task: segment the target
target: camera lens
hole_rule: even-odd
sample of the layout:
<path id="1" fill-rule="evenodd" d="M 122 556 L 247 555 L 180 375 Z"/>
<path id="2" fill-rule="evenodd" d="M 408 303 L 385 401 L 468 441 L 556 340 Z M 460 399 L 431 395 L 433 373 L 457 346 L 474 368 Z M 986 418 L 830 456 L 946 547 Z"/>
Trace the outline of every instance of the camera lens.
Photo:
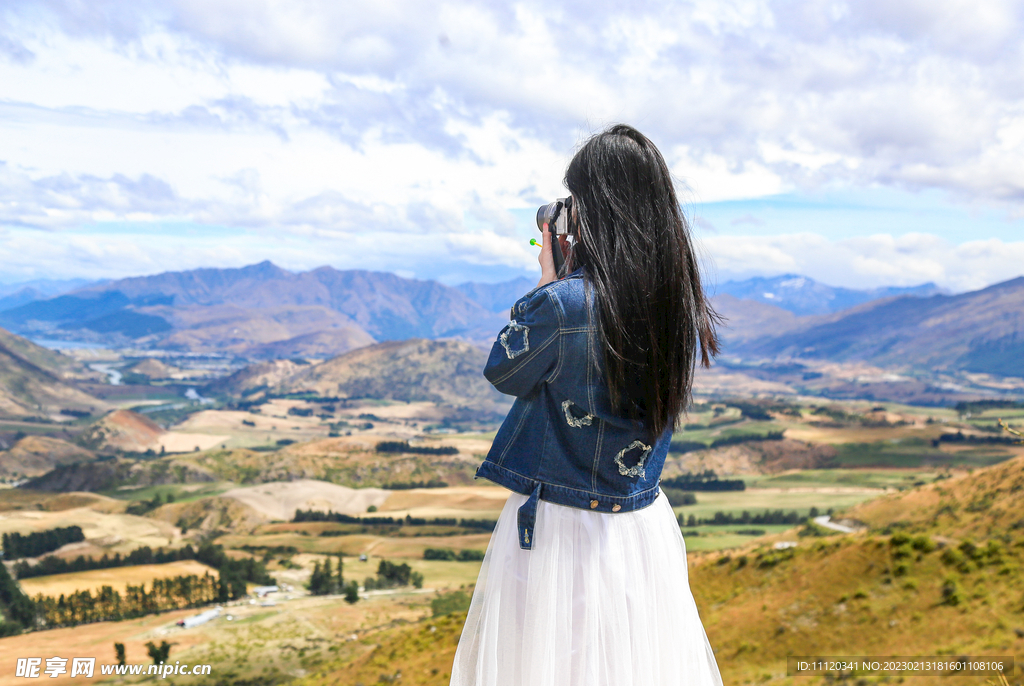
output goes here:
<path id="1" fill-rule="evenodd" d="M 542 206 L 538 209 L 536 220 L 538 229 L 543 233 L 545 224 L 552 224 L 556 218 L 561 205 L 558 200 Z"/>

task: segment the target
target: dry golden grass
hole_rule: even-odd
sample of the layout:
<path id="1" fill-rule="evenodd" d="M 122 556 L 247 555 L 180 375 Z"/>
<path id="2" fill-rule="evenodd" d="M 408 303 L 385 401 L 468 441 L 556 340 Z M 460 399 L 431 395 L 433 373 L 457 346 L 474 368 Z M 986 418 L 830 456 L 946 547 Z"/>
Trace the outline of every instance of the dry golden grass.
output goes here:
<path id="1" fill-rule="evenodd" d="M 296 481 L 274 482 L 232 489 L 221 494 L 220 498 L 232 498 L 246 505 L 271 520 L 289 521 L 298 509 L 305 510 L 331 511 L 353 515 L 365 514 L 370 506 L 382 507 L 391 495 L 391 491 L 375 488 L 365 488 L 355 489 L 318 480 L 301 479 Z"/>
<path id="2" fill-rule="evenodd" d="M 155 449 L 162 449 L 168 453 L 185 453 L 206 450 L 227 442 L 232 437 L 228 435 L 214 435 L 199 433 L 187 433 L 172 431 L 161 435 L 157 440 Z"/>
<path id="3" fill-rule="evenodd" d="M 140 546 L 160 547 L 173 546 L 181 541 L 180 531 L 172 524 L 146 517 L 123 514 L 112 514 L 87 507 L 78 507 L 54 512 L 28 510 L 8 511 L 0 515 L 0 532 L 12 532 L 29 533 L 59 527 L 77 525 L 81 527 L 88 542 L 112 554 L 116 552 L 126 553 Z"/>
<path id="4" fill-rule="evenodd" d="M 382 513 L 399 516 L 428 517 L 459 516 L 447 513 L 457 512 L 466 517 L 479 517 L 480 512 L 499 514 L 511 492 L 506 489 L 495 486 L 468 486 L 431 489 L 415 489 L 394 491 L 380 509 Z"/>
<path id="5" fill-rule="evenodd" d="M 122 502 L 93 493 L 83 492 L 60 493 L 9 488 L 0 490 L 0 512 L 6 512 L 23 510 L 56 511 L 85 507 L 102 511 L 121 511 L 127 506 Z"/>
<path id="6" fill-rule="evenodd" d="M 110 586 L 122 594 L 126 584 L 138 585 L 144 583 L 148 589 L 152 580 L 192 574 L 199 576 L 209 573 L 216 576 L 216 570 L 194 560 L 186 560 L 162 564 L 142 565 L 88 571 L 31 578 L 20 581 L 23 591 L 31 597 L 41 594 L 57 597 L 62 594 L 66 595 L 78 591 L 90 590 L 94 592 L 104 586 Z"/>

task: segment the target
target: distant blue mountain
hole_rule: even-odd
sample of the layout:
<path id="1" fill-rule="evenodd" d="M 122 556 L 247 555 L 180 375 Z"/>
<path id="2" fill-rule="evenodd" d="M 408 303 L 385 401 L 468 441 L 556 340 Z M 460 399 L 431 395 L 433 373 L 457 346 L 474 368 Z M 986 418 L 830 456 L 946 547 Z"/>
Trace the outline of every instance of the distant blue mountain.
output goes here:
<path id="1" fill-rule="evenodd" d="M 716 294 L 728 294 L 740 299 L 751 300 L 773 305 L 799 315 L 829 314 L 878 299 L 899 296 L 927 297 L 945 292 L 933 283 L 910 287 L 891 287 L 857 290 L 829 286 L 815 281 L 808 277 L 788 274 L 771 278 L 756 277 L 741 281 L 729 281 L 718 286 Z"/>
<path id="2" fill-rule="evenodd" d="M 28 291 L 38 294 L 38 299 L 49 298 L 78 289 L 97 282 L 89 279 L 36 279 L 28 281 L 13 283 L 0 283 L 0 298 L 5 298 L 21 291 Z"/>
<path id="3" fill-rule="evenodd" d="M 506 313 L 516 301 L 536 286 L 536 280 L 524 277 L 519 277 L 510 281 L 494 284 L 474 282 L 468 282 L 455 286 L 455 288 L 489 311 L 496 313 Z"/>

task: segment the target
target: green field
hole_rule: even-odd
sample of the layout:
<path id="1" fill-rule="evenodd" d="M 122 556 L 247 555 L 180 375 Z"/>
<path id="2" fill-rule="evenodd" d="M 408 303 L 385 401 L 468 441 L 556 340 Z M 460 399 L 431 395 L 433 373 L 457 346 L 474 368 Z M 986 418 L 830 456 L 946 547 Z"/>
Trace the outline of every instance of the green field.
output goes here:
<path id="1" fill-rule="evenodd" d="M 930 483 L 943 472 L 935 470 L 899 469 L 870 470 L 866 469 L 823 469 L 821 470 L 805 470 L 774 475 L 758 475 L 742 477 L 748 488 L 822 488 L 835 487 L 858 488 L 890 488 L 901 489 L 913 486 L 919 482 Z"/>
<path id="2" fill-rule="evenodd" d="M 173 495 L 174 501 L 180 503 L 189 502 L 212 496 L 218 495 L 236 486 L 237 485 L 230 482 L 212 482 L 200 484 L 172 484 L 149 486 L 133 489 L 118 489 L 100 492 L 103 495 L 121 500 L 132 501 L 151 501 L 156 495 L 160 496 L 161 501 L 167 502 L 167 495 Z"/>
<path id="3" fill-rule="evenodd" d="M 1012 456 L 1010 452 L 998 445 L 979 445 L 954 451 L 944 451 L 921 438 L 906 438 L 898 440 L 867 443 L 845 443 L 837 446 L 838 455 L 835 461 L 838 465 L 846 467 L 883 467 L 902 468 L 951 466 L 955 465 L 986 466 L 1000 462 Z"/>
<path id="4" fill-rule="evenodd" d="M 686 527 L 682 529 L 686 550 L 690 552 L 720 550 L 743 546 L 757 539 L 757 535 L 737 533 L 743 530 L 764 530 L 766 535 L 775 534 L 794 529 L 794 525 L 729 525 L 727 526 L 710 526 Z"/>
<path id="5" fill-rule="evenodd" d="M 673 508 L 676 513 L 688 517 L 692 514 L 698 518 L 712 518 L 717 511 L 739 515 L 748 510 L 751 514 L 761 513 L 767 510 L 782 510 L 787 513 L 794 510 L 802 517 L 808 517 L 811 506 L 823 513 L 830 507 L 838 511 L 872 498 L 878 494 L 867 492 L 861 493 L 780 492 L 749 489 L 744 491 L 706 492 L 696 492 L 697 504 Z"/>
<path id="6" fill-rule="evenodd" d="M 689 429 L 674 433 L 672 439 L 674 441 L 710 443 L 716 439 L 729 438 L 736 436 L 764 436 L 771 432 L 778 432 L 784 430 L 784 425 L 778 422 L 770 421 L 747 421 L 730 422 L 699 429 Z"/>

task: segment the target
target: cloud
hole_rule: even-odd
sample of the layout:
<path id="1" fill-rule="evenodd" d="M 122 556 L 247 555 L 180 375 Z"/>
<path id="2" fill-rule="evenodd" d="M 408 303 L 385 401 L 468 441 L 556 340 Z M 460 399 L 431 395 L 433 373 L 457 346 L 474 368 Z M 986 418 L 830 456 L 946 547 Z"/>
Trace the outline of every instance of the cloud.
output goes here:
<path id="1" fill-rule="evenodd" d="M 975 290 L 991 284 L 1024 275 L 1024 241 L 1007 242 L 997 239 L 975 240 L 956 245 L 934 235 L 918 233 L 895 237 L 888 233 L 833 241 L 813 232 L 771 236 L 706 236 L 702 242 L 720 281 L 745 278 L 756 275 L 772 276 L 790 273 L 802 274 L 829 285 L 860 289 L 884 286 L 910 286 L 931 282 L 955 292 Z"/>
<path id="2" fill-rule="evenodd" d="M 558 195 L 567 157 L 586 135 L 616 121 L 632 122 L 658 142 L 689 199 L 705 202 L 842 188 L 938 189 L 962 200 L 1018 213 L 1024 190 L 1023 6 L 1003 0 L 835 0 L 805 4 L 770 0 L 658 0 L 628 7 L 614 2 L 500 2 L 437 1 L 225 0 L 9 0 L 0 7 L 0 150 L 0 223 L 58 231 L 98 221 L 182 221 L 298 236 L 350 236 L 369 231 L 423 238 L 424 263 L 462 244 L 447 237 L 479 233 L 481 242 L 456 254 L 471 264 L 528 265 L 511 212 Z M 884 244 L 805 240 L 807 249 L 840 265 L 841 278 L 946 279 L 948 284 L 974 282 L 942 258 L 954 248 L 886 248 Z M 756 267 L 800 271 L 791 235 L 757 256 L 726 241 L 720 262 L 738 273 Z M 1000 255 L 964 257 L 992 271 L 990 281 L 1007 272 Z"/>

